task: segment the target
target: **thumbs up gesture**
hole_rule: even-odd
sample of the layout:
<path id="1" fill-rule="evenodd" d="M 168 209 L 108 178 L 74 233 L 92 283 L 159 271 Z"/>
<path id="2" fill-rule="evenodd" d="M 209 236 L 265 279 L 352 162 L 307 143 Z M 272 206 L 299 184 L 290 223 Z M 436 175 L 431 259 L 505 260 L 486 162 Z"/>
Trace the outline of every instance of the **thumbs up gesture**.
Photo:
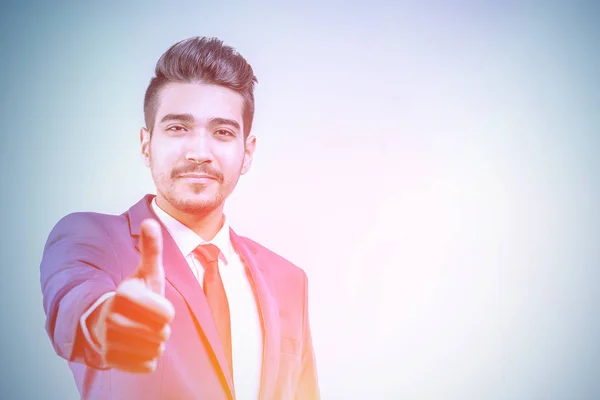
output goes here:
<path id="1" fill-rule="evenodd" d="M 107 366 L 128 372 L 143 373 L 154 372 L 158 359 L 164 350 L 165 343 L 170 334 L 170 325 L 175 313 L 173 305 L 164 297 L 165 280 L 162 262 L 162 238 L 160 226 L 155 220 L 145 220 L 141 227 L 141 260 L 135 272 L 117 287 L 116 294 L 107 300 L 90 315 L 87 323 L 93 339 L 100 347 L 103 360 Z"/>

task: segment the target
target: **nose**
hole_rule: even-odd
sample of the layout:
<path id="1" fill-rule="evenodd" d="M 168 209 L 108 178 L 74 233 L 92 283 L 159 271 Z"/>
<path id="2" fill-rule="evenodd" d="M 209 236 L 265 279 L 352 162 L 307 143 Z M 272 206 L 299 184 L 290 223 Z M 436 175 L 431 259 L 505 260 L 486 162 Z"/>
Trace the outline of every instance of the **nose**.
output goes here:
<path id="1" fill-rule="evenodd" d="M 188 161 L 200 164 L 206 162 L 212 161 L 212 157 L 211 141 L 208 134 L 204 132 L 198 132 L 197 134 L 191 135 L 185 144 L 185 156 Z"/>

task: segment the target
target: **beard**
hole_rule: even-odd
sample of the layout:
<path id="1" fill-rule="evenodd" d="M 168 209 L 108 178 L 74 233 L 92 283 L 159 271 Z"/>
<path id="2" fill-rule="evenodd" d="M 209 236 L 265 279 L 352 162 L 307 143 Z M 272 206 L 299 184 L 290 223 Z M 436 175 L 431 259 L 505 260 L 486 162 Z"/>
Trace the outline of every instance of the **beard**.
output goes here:
<path id="1" fill-rule="evenodd" d="M 183 195 L 179 194 L 177 190 L 171 185 L 172 190 L 170 190 L 166 193 L 160 193 L 174 208 L 183 213 L 194 215 L 205 215 L 210 213 L 222 206 L 226 197 L 219 189 L 213 197 L 202 196 L 202 189 L 191 194 Z"/>
<path id="2" fill-rule="evenodd" d="M 170 172 L 165 171 L 154 174 L 154 164 L 151 156 L 150 159 L 150 166 L 157 190 L 160 194 L 169 204 L 180 212 L 191 215 L 204 216 L 222 207 L 228 195 L 228 189 L 233 190 L 237 183 L 241 174 L 242 168 L 240 164 L 239 172 L 233 181 L 226 180 L 224 174 L 209 163 L 186 163 L 173 167 Z M 206 174 L 215 180 L 209 186 L 217 185 L 213 188 L 202 184 L 193 184 L 189 185 L 181 181 L 180 175 L 187 173 L 191 173 Z"/>
<path id="3" fill-rule="evenodd" d="M 225 200 L 236 185 L 242 172 L 243 162 L 239 167 L 238 173 L 231 179 L 226 179 L 224 174 L 211 163 L 196 163 L 185 161 L 173 167 L 169 173 L 168 170 L 156 171 L 151 151 L 150 154 L 150 168 L 157 192 L 175 209 L 185 214 L 202 216 L 213 212 L 224 205 Z M 208 185 L 200 184 L 188 184 L 182 181 L 181 175 L 193 173 L 204 174 L 215 180 Z"/>

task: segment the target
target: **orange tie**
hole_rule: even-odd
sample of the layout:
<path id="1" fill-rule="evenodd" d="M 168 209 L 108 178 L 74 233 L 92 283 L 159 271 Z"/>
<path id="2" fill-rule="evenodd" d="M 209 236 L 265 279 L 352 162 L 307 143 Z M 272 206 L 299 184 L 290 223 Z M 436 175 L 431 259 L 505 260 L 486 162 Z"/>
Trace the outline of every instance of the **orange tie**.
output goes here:
<path id="1" fill-rule="evenodd" d="M 228 364 L 231 377 L 233 377 L 232 352 L 231 336 L 230 313 L 227 298 L 221 277 L 219 271 L 218 264 L 219 248 L 212 244 L 205 244 L 197 247 L 194 251 L 194 253 L 203 266 L 205 271 L 203 282 L 203 288 L 216 325 L 217 331 L 223 347 Z"/>

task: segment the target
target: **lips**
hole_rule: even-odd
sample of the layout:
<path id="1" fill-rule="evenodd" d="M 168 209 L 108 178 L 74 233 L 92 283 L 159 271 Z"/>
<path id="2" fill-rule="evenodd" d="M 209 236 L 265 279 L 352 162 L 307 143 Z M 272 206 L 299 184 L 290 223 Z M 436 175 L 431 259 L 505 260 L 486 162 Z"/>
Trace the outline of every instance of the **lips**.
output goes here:
<path id="1" fill-rule="evenodd" d="M 203 181 L 209 180 L 213 180 L 218 182 L 223 183 L 224 178 L 222 173 L 216 169 L 212 168 L 207 165 L 202 167 L 195 165 L 189 165 L 174 169 L 171 173 L 171 179 L 185 179 Z"/>
<path id="2" fill-rule="evenodd" d="M 182 174 L 178 176 L 184 178 L 201 179 L 209 179 L 216 180 L 218 179 L 213 176 L 205 174 L 191 173 L 185 173 L 187 174 Z"/>

